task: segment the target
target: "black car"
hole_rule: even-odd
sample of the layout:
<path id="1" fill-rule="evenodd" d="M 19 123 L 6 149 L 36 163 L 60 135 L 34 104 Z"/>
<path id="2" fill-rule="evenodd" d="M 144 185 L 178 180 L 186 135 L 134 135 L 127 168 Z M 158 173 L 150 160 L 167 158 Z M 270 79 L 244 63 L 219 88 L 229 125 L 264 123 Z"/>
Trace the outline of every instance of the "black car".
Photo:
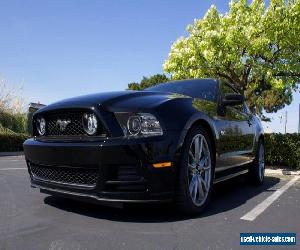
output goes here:
<path id="1" fill-rule="evenodd" d="M 197 213 L 205 208 L 209 200 L 213 184 L 246 173 L 255 184 L 261 184 L 264 179 L 264 135 L 260 120 L 250 112 L 241 94 L 225 81 L 212 79 L 195 79 L 163 83 L 141 91 L 126 91 L 95 94 L 68 99 L 47 106 L 37 111 L 33 117 L 33 138 L 25 140 L 24 149 L 32 186 L 40 188 L 41 192 L 89 201 L 112 202 L 152 202 L 173 201 L 180 210 L 187 213 Z"/>

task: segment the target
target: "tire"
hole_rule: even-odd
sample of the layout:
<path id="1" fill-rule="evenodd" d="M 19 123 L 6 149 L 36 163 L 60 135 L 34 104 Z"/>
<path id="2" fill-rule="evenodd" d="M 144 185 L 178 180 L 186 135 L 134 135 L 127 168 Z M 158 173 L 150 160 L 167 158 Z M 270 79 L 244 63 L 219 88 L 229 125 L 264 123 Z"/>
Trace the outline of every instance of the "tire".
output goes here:
<path id="1" fill-rule="evenodd" d="M 179 211 L 189 215 L 199 214 L 204 210 L 209 202 L 212 190 L 214 176 L 215 162 L 213 155 L 212 145 L 210 140 L 208 134 L 202 126 L 194 126 L 189 132 L 184 143 L 179 166 L 178 181 L 177 185 L 175 202 Z M 202 151 L 200 152 L 201 144 L 202 140 Z M 196 155 L 196 151 L 200 153 Z"/>
<path id="2" fill-rule="evenodd" d="M 254 160 L 250 167 L 249 172 L 249 179 L 252 184 L 258 185 L 262 185 L 264 181 L 265 165 L 264 158 L 265 160 L 265 154 L 264 143 L 262 139 L 260 139 L 257 146 L 256 155 Z"/>

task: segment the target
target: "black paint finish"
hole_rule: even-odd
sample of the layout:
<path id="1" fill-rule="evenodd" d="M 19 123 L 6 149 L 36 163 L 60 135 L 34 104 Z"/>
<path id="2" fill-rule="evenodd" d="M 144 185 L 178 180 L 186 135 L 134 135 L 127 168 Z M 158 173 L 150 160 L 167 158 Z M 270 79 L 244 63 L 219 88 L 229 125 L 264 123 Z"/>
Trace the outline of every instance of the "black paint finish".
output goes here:
<path id="1" fill-rule="evenodd" d="M 165 84 L 143 91 L 125 91 L 96 94 L 68 99 L 47 106 L 37 111 L 33 117 L 33 123 L 40 116 L 46 117 L 51 114 L 82 111 L 95 113 L 105 132 L 96 136 L 65 136 L 59 137 L 47 136 L 38 136 L 36 129 L 33 130 L 34 137 L 24 142 L 24 150 L 29 169 L 32 186 L 38 187 L 47 192 L 93 200 L 108 201 L 147 202 L 172 200 L 174 193 L 179 164 L 180 154 L 184 140 L 190 128 L 196 124 L 202 124 L 211 136 L 211 141 L 214 146 L 216 161 L 215 182 L 222 180 L 246 171 L 253 160 L 259 138 L 263 136 L 263 130 L 259 119 L 248 110 L 247 106 L 243 103 L 234 106 L 224 105 L 223 101 L 226 94 L 236 94 L 235 90 L 224 82 L 212 79 L 197 79 L 195 80 L 186 80 Z M 91 168 L 99 170 L 99 179 L 96 186 L 92 188 L 46 181 L 35 178 L 31 173 L 30 164 L 60 168 L 79 168 Z M 121 128 L 114 114 L 115 112 L 150 113 L 157 117 L 163 129 L 163 136 L 140 138 L 128 138 L 124 136 Z M 165 161 L 170 161 L 174 164 L 171 168 L 154 169 L 151 164 Z M 178 90 L 174 93 L 163 91 L 175 86 Z"/>

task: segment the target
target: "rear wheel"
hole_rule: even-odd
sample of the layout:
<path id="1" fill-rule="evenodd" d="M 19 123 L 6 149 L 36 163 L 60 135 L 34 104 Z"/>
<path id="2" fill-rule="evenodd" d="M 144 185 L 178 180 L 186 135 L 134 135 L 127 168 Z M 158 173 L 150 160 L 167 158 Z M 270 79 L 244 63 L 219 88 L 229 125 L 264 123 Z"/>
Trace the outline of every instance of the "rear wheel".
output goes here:
<path id="1" fill-rule="evenodd" d="M 264 180 L 265 168 L 265 153 L 263 140 L 259 140 L 258 146 L 257 148 L 256 155 L 255 159 L 251 165 L 249 172 L 249 177 L 251 182 L 257 185 L 261 185 L 262 184 Z"/>
<path id="2" fill-rule="evenodd" d="M 181 158 L 179 174 L 179 180 L 176 198 L 177 207 L 185 213 L 193 214 L 202 212 L 207 205 L 209 200 L 213 184 L 214 168 L 214 159 L 212 153 L 212 147 L 207 132 L 200 126 L 196 126 L 190 131 L 185 141 Z"/>

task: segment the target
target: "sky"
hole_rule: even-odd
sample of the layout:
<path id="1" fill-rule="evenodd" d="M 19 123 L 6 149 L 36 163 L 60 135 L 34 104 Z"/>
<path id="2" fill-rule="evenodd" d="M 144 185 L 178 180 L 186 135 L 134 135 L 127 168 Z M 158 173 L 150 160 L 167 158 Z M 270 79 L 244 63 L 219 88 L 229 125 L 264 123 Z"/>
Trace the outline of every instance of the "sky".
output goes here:
<path id="1" fill-rule="evenodd" d="M 129 82 L 140 81 L 143 77 L 162 72 L 162 64 L 167 57 L 172 43 L 179 37 L 186 35 L 186 26 L 193 22 L 194 18 L 201 18 L 212 4 L 216 5 L 219 11 L 225 13 L 228 9 L 228 1 L 191 0 L 185 1 L 179 0 L 62 0 L 35 1 L 31 0 L 0 0 L 0 56 L 0 77 L 5 78 L 7 85 L 13 89 L 17 90 L 22 87 L 21 93 L 24 97 L 26 103 L 37 102 L 48 104 L 69 97 L 98 92 L 124 90 Z M 287 132 L 296 132 L 298 128 L 298 114 L 300 93 L 294 95 L 294 103 L 288 107 Z M 279 117 L 284 110 L 279 113 L 271 115 L 273 121 L 267 125 L 271 131 L 283 132 L 284 125 L 280 121 Z"/>

